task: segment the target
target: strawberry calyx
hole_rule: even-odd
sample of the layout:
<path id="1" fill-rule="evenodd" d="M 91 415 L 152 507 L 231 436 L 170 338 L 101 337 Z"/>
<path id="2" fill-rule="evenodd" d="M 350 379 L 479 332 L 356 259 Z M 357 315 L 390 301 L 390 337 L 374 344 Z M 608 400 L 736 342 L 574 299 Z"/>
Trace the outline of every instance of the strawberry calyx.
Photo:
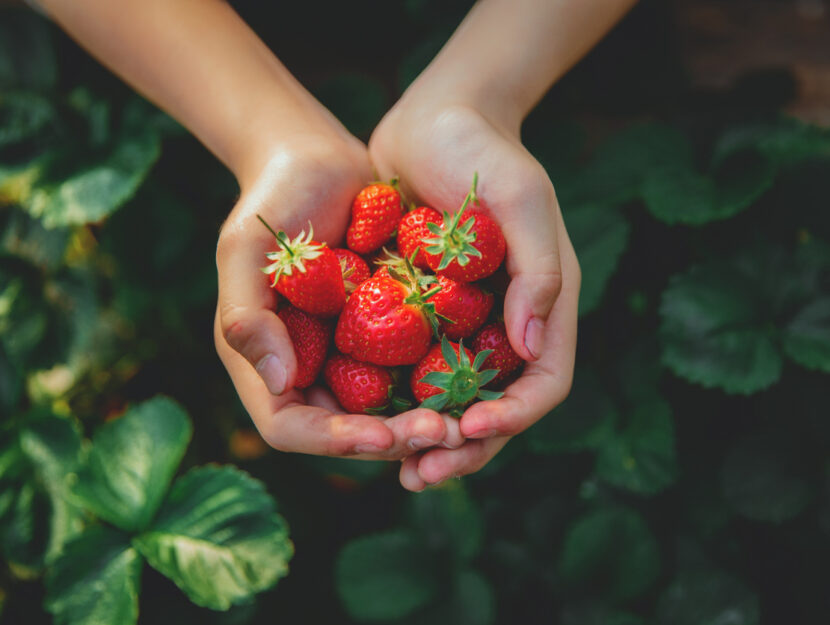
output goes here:
<path id="1" fill-rule="evenodd" d="M 260 270 L 267 275 L 273 274 L 272 286 L 276 285 L 282 275 L 291 276 L 295 270 L 301 273 L 306 273 L 305 261 L 313 260 L 320 256 L 325 245 L 313 242 L 313 228 L 309 222 L 308 235 L 303 230 L 295 239 L 291 240 L 283 230 L 276 231 L 258 214 L 257 217 L 275 238 L 281 249 L 273 252 L 266 253 L 266 257 L 273 262 Z"/>
<path id="2" fill-rule="evenodd" d="M 440 411 L 448 411 L 451 416 L 460 417 L 464 407 L 475 399 L 492 400 L 502 397 L 504 392 L 495 392 L 481 388 L 498 375 L 499 369 L 480 370 L 484 362 L 493 350 L 483 350 L 477 354 L 471 364 L 461 341 L 459 341 L 459 353 L 456 353 L 447 337 L 443 336 L 441 342 L 441 352 L 451 371 L 431 371 L 418 381 L 444 390 L 443 392 L 426 398 L 419 407 Z"/>
<path id="3" fill-rule="evenodd" d="M 376 261 L 376 264 L 387 267 L 389 274 L 396 280 L 404 284 L 412 290 L 423 291 L 438 282 L 436 276 L 426 274 L 418 268 L 414 266 L 414 260 L 419 252 L 417 247 L 409 257 L 404 257 L 390 251 L 385 246 L 383 249 L 384 255 L 381 260 Z"/>
<path id="4" fill-rule="evenodd" d="M 389 385 L 387 392 L 387 400 L 382 406 L 366 408 L 364 413 L 377 416 L 389 412 L 393 414 L 398 414 L 406 410 L 410 407 L 411 403 L 408 399 L 401 397 L 396 394 L 396 389 L 395 385 Z"/>
<path id="5" fill-rule="evenodd" d="M 437 268 L 438 271 L 445 269 L 451 262 L 456 261 L 462 267 L 470 262 L 471 257 L 482 257 L 482 253 L 471 244 L 477 239 L 477 233 L 472 230 L 475 220 L 472 216 L 460 224 L 461 218 L 465 210 L 470 204 L 479 202 L 476 192 L 478 177 L 477 171 L 473 177 L 472 185 L 461 207 L 453 216 L 446 211 L 443 212 L 443 225 L 428 222 L 425 227 L 436 236 L 422 239 L 427 253 L 433 255 L 441 255 L 441 261 Z"/>

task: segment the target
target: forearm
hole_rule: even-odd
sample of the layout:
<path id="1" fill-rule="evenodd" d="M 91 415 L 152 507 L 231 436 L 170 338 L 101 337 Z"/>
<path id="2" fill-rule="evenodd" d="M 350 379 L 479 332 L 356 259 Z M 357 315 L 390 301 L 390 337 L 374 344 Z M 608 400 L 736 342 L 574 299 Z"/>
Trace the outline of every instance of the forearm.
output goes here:
<path id="1" fill-rule="evenodd" d="M 444 100 L 446 104 L 472 104 L 493 120 L 517 130 L 522 120 L 549 88 L 595 45 L 634 4 L 637 0 L 479 0 L 439 54 L 410 89 L 414 92 L 429 92 L 432 99 Z"/>
<path id="2" fill-rule="evenodd" d="M 39 0 L 46 12 L 87 50 L 134 87 L 189 128 L 206 146 L 236 174 L 242 184 L 256 176 L 270 149 L 289 134 L 322 127 L 342 133 L 342 127 L 302 87 L 255 34 L 225 2 L 212 0 Z"/>

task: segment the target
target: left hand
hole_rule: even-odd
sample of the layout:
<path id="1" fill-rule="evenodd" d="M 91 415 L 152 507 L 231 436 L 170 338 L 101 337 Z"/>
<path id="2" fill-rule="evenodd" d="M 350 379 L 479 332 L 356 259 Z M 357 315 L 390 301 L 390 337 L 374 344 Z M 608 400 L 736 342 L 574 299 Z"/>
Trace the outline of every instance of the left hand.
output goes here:
<path id="1" fill-rule="evenodd" d="M 370 140 L 370 156 L 382 179 L 398 175 L 404 186 L 404 192 L 438 210 L 458 210 L 476 170 L 479 175 L 478 195 L 482 206 L 500 224 L 507 242 L 506 268 L 512 280 L 505 296 L 505 323 L 511 347 L 527 362 L 521 377 L 510 385 L 501 399 L 477 403 L 468 408 L 460 420 L 461 434 L 468 439 L 459 449 L 431 449 L 404 459 L 399 476 L 402 486 L 415 492 L 446 479 L 476 472 L 501 450 L 512 435 L 522 432 L 564 400 L 571 388 L 576 344 L 577 310 L 581 274 L 575 253 L 566 231 L 553 186 L 545 171 L 520 142 L 517 132 L 495 122 L 472 106 L 430 104 L 429 100 L 406 96 L 385 116 Z"/>

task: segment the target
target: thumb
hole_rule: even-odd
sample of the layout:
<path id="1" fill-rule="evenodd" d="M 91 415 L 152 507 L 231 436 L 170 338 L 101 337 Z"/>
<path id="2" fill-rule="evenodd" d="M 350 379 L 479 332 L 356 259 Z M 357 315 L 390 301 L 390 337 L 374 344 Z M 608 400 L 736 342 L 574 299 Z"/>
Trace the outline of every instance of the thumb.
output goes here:
<path id="1" fill-rule="evenodd" d="M 512 347 L 524 360 L 537 360 L 541 354 L 546 321 L 561 289 L 562 277 L 556 231 L 558 205 L 551 185 L 549 194 L 544 192 L 525 198 L 515 217 L 502 225 L 507 243 L 507 269 L 511 279 L 505 298 L 504 310 L 506 331 Z"/>

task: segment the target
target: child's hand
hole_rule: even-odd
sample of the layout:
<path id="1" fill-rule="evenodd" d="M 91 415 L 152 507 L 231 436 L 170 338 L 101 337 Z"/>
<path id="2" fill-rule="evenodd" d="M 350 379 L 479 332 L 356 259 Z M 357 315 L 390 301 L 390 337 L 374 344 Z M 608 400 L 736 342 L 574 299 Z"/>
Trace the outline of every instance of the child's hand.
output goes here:
<path id="1" fill-rule="evenodd" d="M 386 420 L 372 416 L 344 414 L 330 392 L 315 386 L 303 392 L 291 388 L 296 375 L 296 356 L 284 326 L 275 313 L 276 294 L 260 269 L 267 263 L 265 253 L 276 248 L 274 238 L 255 217 L 260 213 L 268 222 L 293 236 L 313 223 L 316 238 L 333 246 L 343 240 L 348 223 L 352 198 L 372 177 L 365 147 L 353 138 L 325 132 L 320 135 L 297 135 L 281 143 L 244 193 L 221 230 L 217 252 L 219 295 L 215 325 L 216 348 L 245 406 L 265 441 L 279 450 L 333 456 L 359 456 L 364 458 L 399 459 L 420 449 L 441 443 L 456 447 L 462 444 L 457 422 L 427 410 L 413 410 Z"/>
<path id="2" fill-rule="evenodd" d="M 403 461 L 400 482 L 409 490 L 420 490 L 427 484 L 478 471 L 503 447 L 509 437 L 526 429 L 563 400 L 569 392 L 574 364 L 580 269 L 561 216 L 552 185 L 543 168 L 508 130 L 494 125 L 473 107 L 455 105 L 433 108 L 415 96 L 405 97 L 381 123 L 370 141 L 370 154 L 382 177 L 399 176 L 410 194 L 438 210 L 456 211 L 467 192 L 474 170 L 479 174 L 478 194 L 482 205 L 500 223 L 507 242 L 507 269 L 512 279 L 505 298 L 505 323 L 511 345 L 528 363 L 521 378 L 508 387 L 502 399 L 472 405 L 460 420 L 461 433 L 470 440 L 457 450 L 434 449 Z"/>

